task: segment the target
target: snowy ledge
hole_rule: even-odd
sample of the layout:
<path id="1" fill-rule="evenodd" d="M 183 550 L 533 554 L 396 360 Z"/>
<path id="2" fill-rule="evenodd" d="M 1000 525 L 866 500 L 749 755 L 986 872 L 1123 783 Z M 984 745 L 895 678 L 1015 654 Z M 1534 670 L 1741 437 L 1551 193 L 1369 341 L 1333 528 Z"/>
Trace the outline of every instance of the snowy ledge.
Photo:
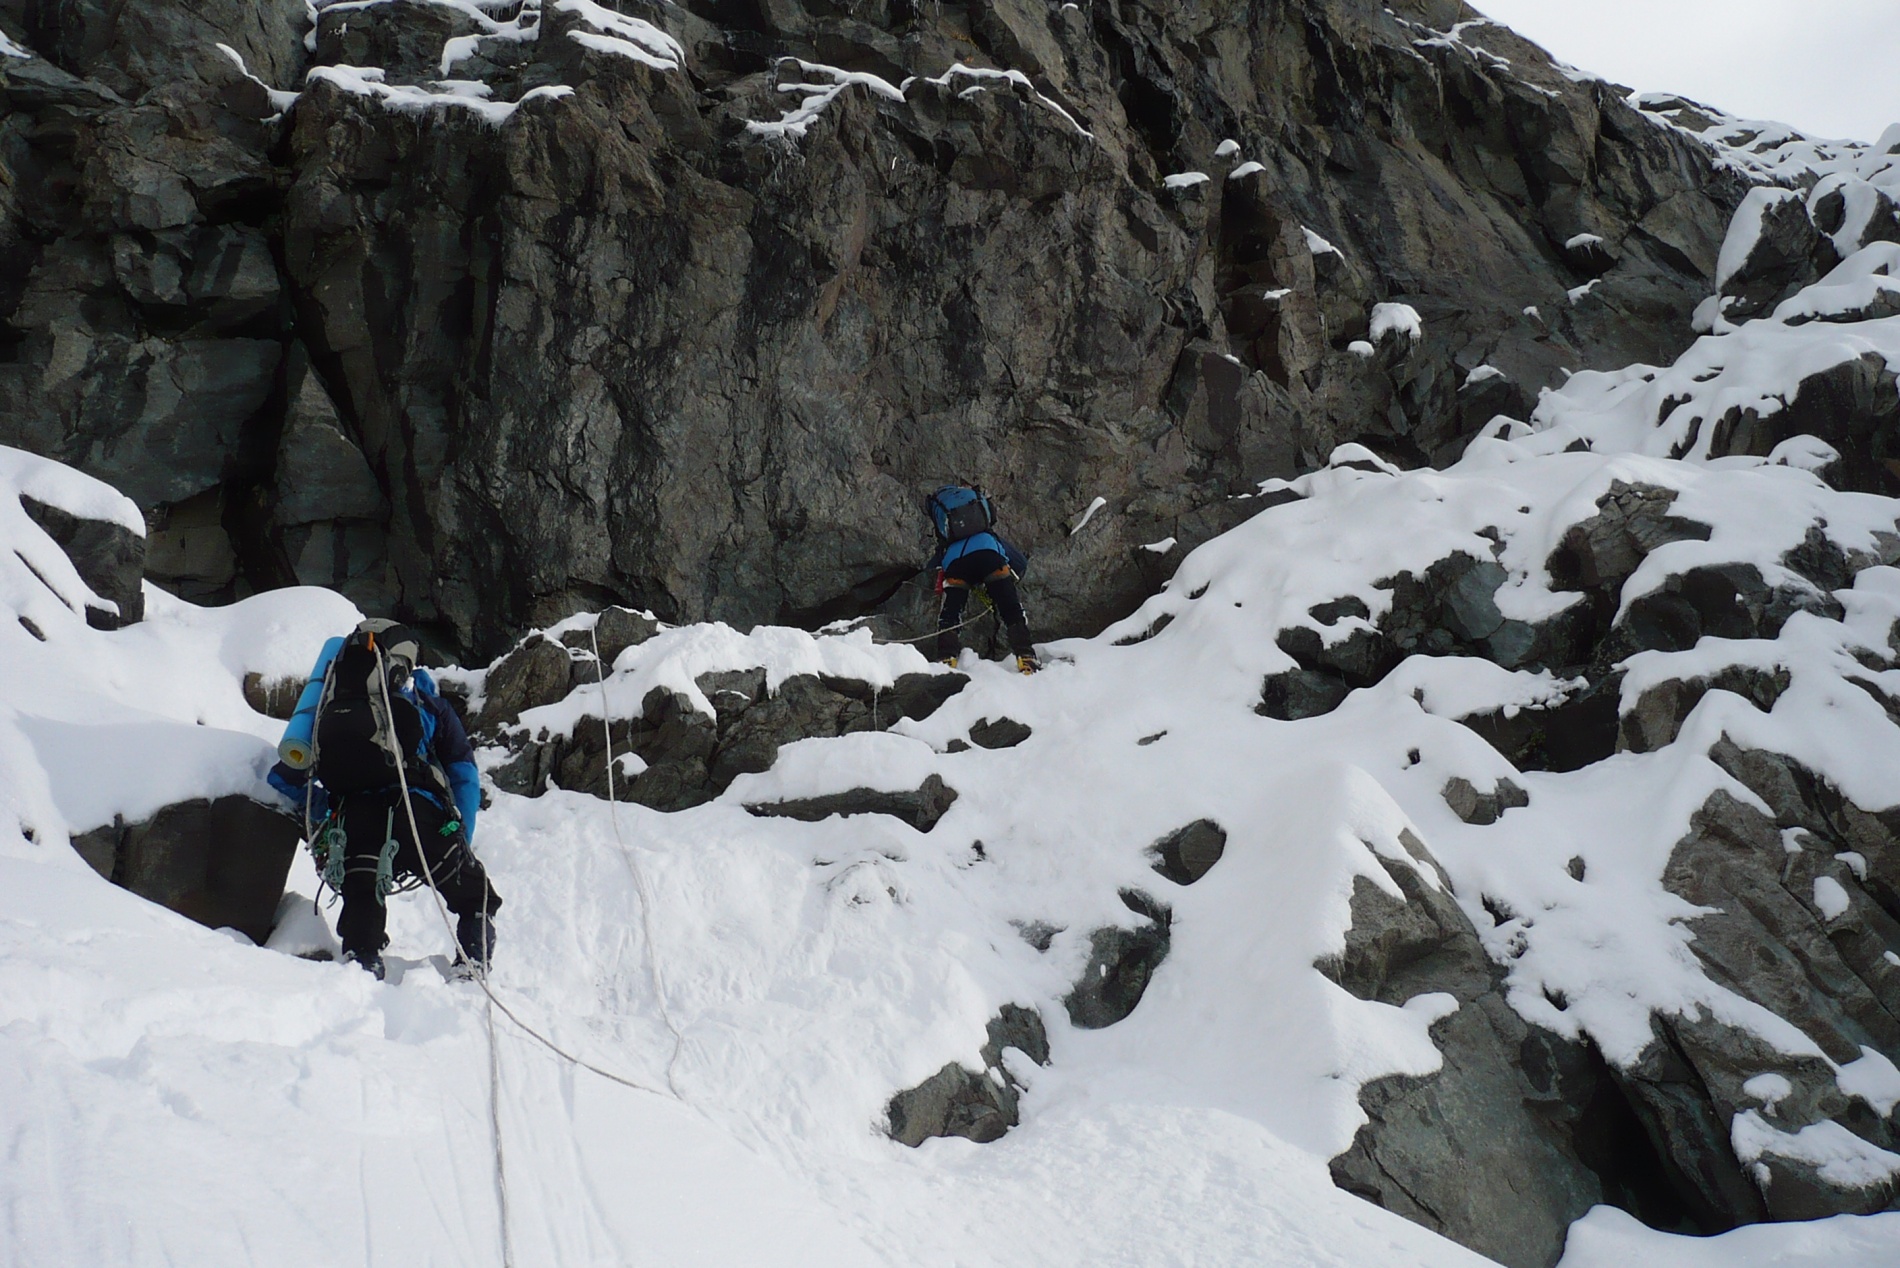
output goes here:
<path id="1" fill-rule="evenodd" d="M 465 80 L 435 80 L 435 91 L 410 86 L 385 84 L 383 69 L 346 66 L 329 66 L 312 69 L 305 83 L 326 82 L 349 94 L 376 100 L 387 109 L 398 113 L 421 114 L 441 108 L 461 108 L 471 112 L 493 127 L 509 121 L 521 106 L 538 99 L 556 100 L 573 94 L 574 88 L 562 84 L 532 89 L 515 102 L 495 102 L 488 99 L 491 89 L 484 83 Z"/>
<path id="2" fill-rule="evenodd" d="M 908 90 L 913 83 L 923 82 L 951 89 L 958 78 L 975 81 L 956 94 L 961 97 L 985 90 L 994 82 L 1025 90 L 1034 101 L 1059 115 L 1082 137 L 1093 140 L 1093 133 L 1082 127 L 1066 109 L 1035 89 L 1028 77 L 1020 71 L 970 67 L 958 62 L 933 79 L 913 76 L 894 86 L 874 73 L 846 71 L 838 67 L 787 57 L 779 64 L 794 63 L 806 74 L 826 77 L 827 83 L 791 83 L 778 85 L 781 92 L 806 93 L 806 100 L 776 121 L 748 121 L 746 127 L 749 135 L 803 138 L 812 122 L 849 87 L 862 87 L 873 94 L 895 102 L 906 103 Z"/>

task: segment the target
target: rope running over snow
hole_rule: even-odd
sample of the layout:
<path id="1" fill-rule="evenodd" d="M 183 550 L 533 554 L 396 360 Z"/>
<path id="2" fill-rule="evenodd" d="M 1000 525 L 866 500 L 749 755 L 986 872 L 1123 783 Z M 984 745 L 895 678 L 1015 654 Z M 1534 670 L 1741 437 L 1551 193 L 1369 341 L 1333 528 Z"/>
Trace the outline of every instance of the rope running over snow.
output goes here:
<path id="1" fill-rule="evenodd" d="M 605 681 L 604 665 L 598 645 L 597 624 L 589 627 L 590 643 L 596 666 L 597 684 L 600 696 L 610 822 L 619 853 L 632 878 L 640 906 L 642 933 L 649 971 L 662 1019 L 673 1038 L 673 1049 L 665 1068 L 666 1081 L 675 1098 L 684 1101 L 674 1077 L 674 1069 L 683 1049 L 684 1037 L 671 1015 L 664 978 L 652 929 L 653 899 L 642 870 L 623 836 L 618 816 L 614 774 L 615 761 L 611 736 L 611 714 Z"/>
<path id="2" fill-rule="evenodd" d="M 491 1135 L 493 1146 L 503 1268 L 513 1268 L 505 1164 L 499 1115 L 500 1089 L 500 1065 L 493 1014 L 497 1009 L 529 1037 L 566 1062 L 630 1089 L 658 1096 L 666 1095 L 657 1089 L 602 1068 L 571 1053 L 527 1023 L 499 999 L 488 982 L 486 964 L 476 968 L 473 979 L 487 998 L 487 1034 L 489 1046 Z M 426 881 L 440 918 L 453 943 L 460 946 L 444 900 L 434 878 L 413 811 L 403 755 L 396 745 L 393 724 L 390 729 L 390 748 L 395 761 L 404 809 Z M 377 646 L 378 679 L 386 719 L 392 712 L 382 649 Z"/>

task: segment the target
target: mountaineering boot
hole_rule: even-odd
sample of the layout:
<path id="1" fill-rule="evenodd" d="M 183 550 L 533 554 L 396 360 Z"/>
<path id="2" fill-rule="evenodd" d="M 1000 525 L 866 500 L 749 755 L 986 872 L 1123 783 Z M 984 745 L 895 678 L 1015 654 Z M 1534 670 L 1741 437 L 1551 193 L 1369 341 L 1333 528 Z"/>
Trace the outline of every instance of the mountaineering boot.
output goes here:
<path id="1" fill-rule="evenodd" d="M 1021 674 L 1028 675 L 1038 672 L 1041 667 L 1038 658 L 1032 654 L 1021 654 L 1016 657 L 1017 668 Z"/>
<path id="2" fill-rule="evenodd" d="M 383 959 L 378 951 L 346 951 L 343 956 L 345 963 L 352 963 L 370 973 L 379 981 L 384 981 L 386 971 Z"/>
<path id="3" fill-rule="evenodd" d="M 492 917 L 485 912 L 475 911 L 459 915 L 457 927 L 457 939 L 461 953 L 458 959 L 458 966 L 464 965 L 474 972 L 485 975 L 493 952 L 495 938 Z"/>

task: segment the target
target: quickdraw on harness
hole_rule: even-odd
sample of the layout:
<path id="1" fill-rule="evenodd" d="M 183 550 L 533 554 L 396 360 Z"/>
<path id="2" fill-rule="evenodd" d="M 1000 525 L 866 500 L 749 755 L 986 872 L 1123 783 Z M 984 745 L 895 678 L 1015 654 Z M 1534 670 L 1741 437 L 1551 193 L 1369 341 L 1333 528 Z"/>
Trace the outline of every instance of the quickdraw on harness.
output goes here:
<path id="1" fill-rule="evenodd" d="M 340 803 L 307 837 L 319 881 L 319 900 L 324 886 L 331 891 L 331 906 L 341 899 L 344 878 L 351 869 L 347 865 L 347 835 L 342 824 L 342 808 Z M 400 846 L 395 830 L 395 807 L 386 809 L 383 841 L 374 866 L 376 899 L 385 903 L 390 896 L 403 894 L 422 887 L 426 881 L 412 872 L 398 881 L 395 874 L 395 859 Z M 451 839 L 461 832 L 462 826 L 458 818 L 450 817 L 436 833 L 444 839 Z"/>

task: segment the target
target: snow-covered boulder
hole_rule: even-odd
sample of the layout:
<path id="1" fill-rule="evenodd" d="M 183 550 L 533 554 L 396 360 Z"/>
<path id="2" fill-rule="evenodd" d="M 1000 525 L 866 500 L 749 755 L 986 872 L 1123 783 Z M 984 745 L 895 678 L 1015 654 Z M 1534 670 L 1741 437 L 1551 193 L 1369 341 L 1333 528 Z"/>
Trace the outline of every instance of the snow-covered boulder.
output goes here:
<path id="1" fill-rule="evenodd" d="M 1821 239 L 1807 211 L 1806 202 L 1800 191 L 1763 186 L 1750 192 L 1736 214 L 1722 248 L 1714 281 L 1725 318 L 1737 322 L 1763 314 L 1787 293 L 1816 277 L 1814 258 Z"/>
<path id="2" fill-rule="evenodd" d="M 446 673 L 445 686 L 470 691 L 477 736 L 497 745 L 486 758 L 498 787 L 535 796 L 551 785 L 606 795 L 608 738 L 600 720 L 610 715 L 619 795 L 662 810 L 682 810 L 719 796 L 741 776 L 771 769 L 782 746 L 798 740 L 887 729 L 900 721 L 925 717 L 969 680 L 960 674 L 933 668 L 909 645 L 874 646 L 868 630 L 818 639 L 799 630 L 766 626 L 745 635 L 722 626 L 667 628 L 643 614 L 612 608 L 600 614 L 583 614 L 528 639 L 478 674 Z M 899 797 L 889 807 L 921 824 L 934 823 L 948 803 L 940 792 L 914 786 L 904 790 L 880 790 L 876 797 Z M 873 802 L 847 798 L 844 802 L 776 808 L 778 813 L 863 813 Z"/>
<path id="3" fill-rule="evenodd" d="M 144 613 L 143 572 L 145 557 L 145 524 L 135 504 L 114 488 L 59 463 L 0 445 L 0 540 L 11 541 L 13 557 L 40 586 L 27 585 L 30 592 L 42 594 L 42 586 L 96 629 L 114 629 L 140 621 Z M 9 594 L 18 617 L 34 623 L 25 592 Z"/>
<path id="4" fill-rule="evenodd" d="M 1444 1063 L 1430 1076 L 1394 1076 L 1373 1081 L 1360 1093 L 1369 1121 L 1330 1166 L 1336 1184 L 1508 1264 L 1552 1263 L 1561 1254 L 1567 1226 L 1600 1199 L 1603 1183 L 1583 1141 L 1597 1124 L 1596 1101 L 1607 1092 L 1608 1072 L 1586 1045 L 1529 1024 L 1508 1005 L 1501 975 L 1438 864 L 1415 834 L 1400 836 L 1406 858 L 1378 855 L 1386 883 L 1361 875 L 1352 886 L 1350 926 L 1341 952 L 1318 963 L 1322 972 L 1356 997 L 1407 1007 L 1413 1001 L 1453 1001 L 1431 1031 Z"/>

